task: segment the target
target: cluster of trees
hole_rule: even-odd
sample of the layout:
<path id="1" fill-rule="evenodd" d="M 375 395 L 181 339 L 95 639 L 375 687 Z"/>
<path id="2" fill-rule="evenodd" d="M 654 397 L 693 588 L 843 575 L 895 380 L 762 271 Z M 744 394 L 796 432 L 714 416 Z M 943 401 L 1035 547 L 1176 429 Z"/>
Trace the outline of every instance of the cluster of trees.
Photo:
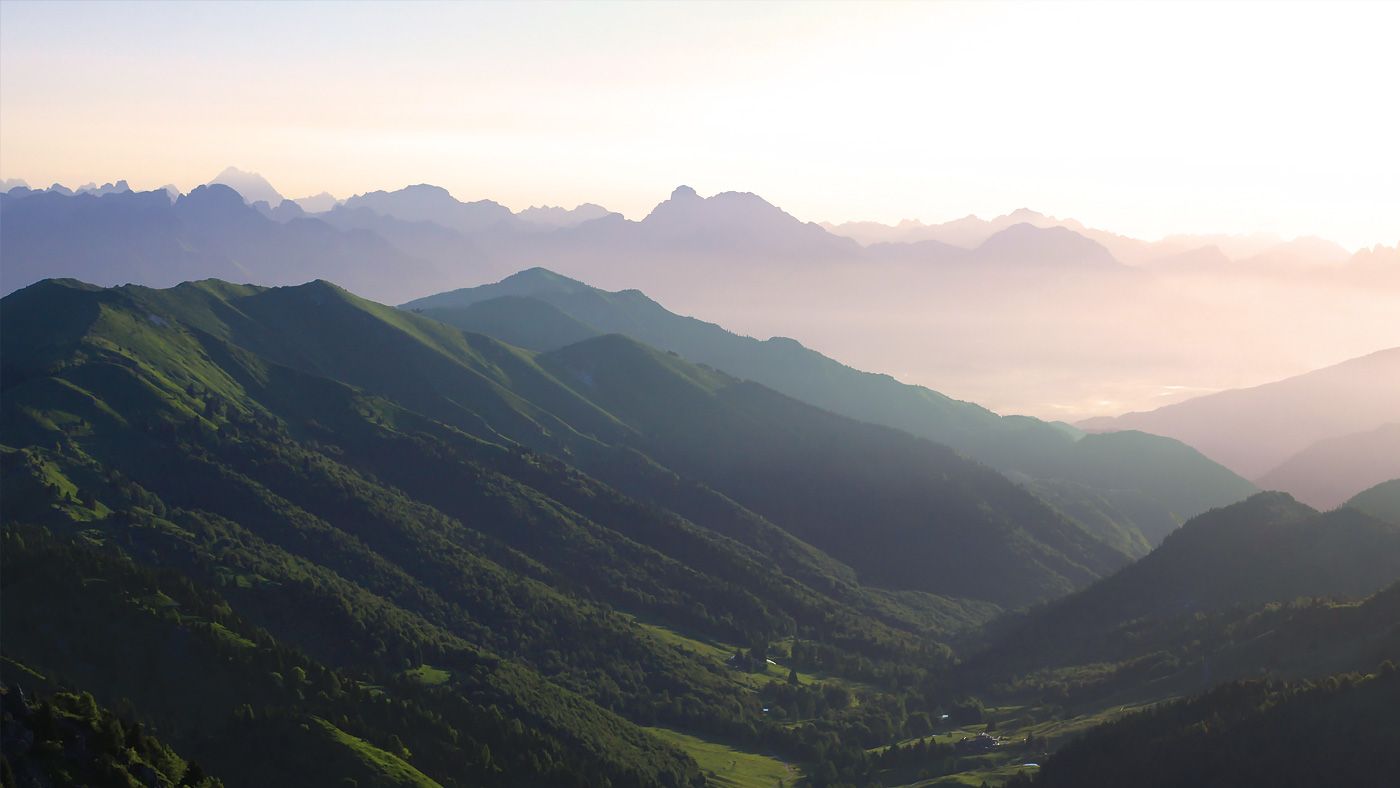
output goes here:
<path id="1" fill-rule="evenodd" d="M 56 692 L 47 696 L 30 697 L 20 684 L 0 684 L 0 784 L 7 788 L 36 783 L 75 785 L 150 785 L 158 783 L 191 788 L 222 788 L 223 782 L 206 774 L 197 762 L 185 760 L 156 737 L 148 734 L 141 723 L 122 717 L 99 705 L 90 693 Z"/>

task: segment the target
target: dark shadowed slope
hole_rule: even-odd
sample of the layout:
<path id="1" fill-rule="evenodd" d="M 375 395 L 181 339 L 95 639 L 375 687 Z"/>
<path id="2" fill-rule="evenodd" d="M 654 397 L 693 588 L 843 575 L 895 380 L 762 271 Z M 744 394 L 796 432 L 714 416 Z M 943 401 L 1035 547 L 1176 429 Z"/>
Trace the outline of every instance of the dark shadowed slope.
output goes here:
<path id="1" fill-rule="evenodd" d="M 888 376 L 856 371 L 784 337 L 762 341 L 733 334 L 713 324 L 673 314 L 638 291 L 606 292 L 538 267 L 512 276 L 497 284 L 439 294 L 403 305 L 438 319 L 545 350 L 574 342 L 583 330 L 620 333 L 767 386 L 798 399 L 856 419 L 889 426 L 948 445 L 1019 479 L 1032 479 L 1045 495 L 1086 524 L 1097 523 L 1100 535 L 1125 546 L 1153 544 L 1183 520 L 1209 508 L 1239 500 L 1255 489 L 1243 480 L 1178 442 L 1134 433 L 1084 437 L 1072 428 L 1023 417 L 1001 417 L 974 404 L 955 400 L 926 388 L 902 384 Z M 503 296 L 534 299 L 552 305 L 561 315 L 520 300 L 490 303 Z"/>
<path id="2" fill-rule="evenodd" d="M 1400 529 L 1356 510 L 1344 509 L 1322 514 L 1280 493 L 1261 493 L 1244 502 L 1202 514 L 1171 535 L 1147 557 L 1082 592 L 1053 605 L 1045 613 L 1060 621 L 1094 622 L 1094 626 L 1108 626 L 1132 619 L 1292 600 L 1300 596 L 1365 597 L 1400 576 Z"/>
<path id="3" fill-rule="evenodd" d="M 1335 670 L 1375 664 L 1375 645 L 1397 646 L 1393 629 L 1394 588 L 1383 596 L 1390 601 L 1369 602 L 1353 628 L 1350 613 L 1309 612 L 1310 608 L 1279 610 L 1277 606 L 1308 598 L 1360 600 L 1394 584 L 1400 573 L 1400 527 L 1349 507 L 1321 514 L 1281 493 L 1260 493 L 1247 501 L 1203 514 L 1176 531 L 1148 556 L 1081 592 L 1038 609 L 1009 627 L 987 652 L 973 659 L 971 672 L 981 681 L 1013 683 L 1013 676 L 1039 671 L 1040 682 L 1059 671 L 1059 681 L 1151 694 L 1153 681 L 1165 682 L 1154 691 L 1167 694 L 1202 678 L 1200 660 L 1208 657 L 1220 674 L 1245 675 L 1264 666 L 1289 667 L 1295 674 L 1320 666 Z M 1261 654 L 1253 640 L 1276 630 L 1289 648 Z M 1297 639 L 1314 643 L 1307 649 L 1294 648 Z M 1315 633 L 1333 628 L 1324 644 Z M 1379 621 L 1371 614 L 1385 609 Z"/>
<path id="4" fill-rule="evenodd" d="M 797 402 L 761 386 L 701 368 L 618 335 L 607 335 L 543 355 L 539 362 L 556 377 L 637 431 L 640 450 L 686 477 L 698 479 L 855 568 L 871 583 L 945 593 L 961 587 L 970 595 L 1008 604 L 1007 590 L 1047 582 L 1043 594 L 1066 582 L 1073 585 L 1122 561 L 1122 554 L 1105 546 L 990 469 L 971 463 L 944 447 L 891 430 L 855 422 Z"/>
<path id="5" fill-rule="evenodd" d="M 1400 750 L 1393 745 L 1400 737 L 1400 723 L 1393 712 L 1400 703 L 1400 674 L 1393 664 L 1371 667 L 1372 675 L 1345 674 L 1321 681 L 1284 684 L 1259 680 L 1229 683 L 1197 697 L 1168 704 L 1095 729 L 1050 757 L 1034 781 L 1013 784 L 1058 787 L 1132 785 L 1147 788 L 1174 788 L 1187 785 L 1228 785 L 1237 788 L 1274 788 L 1278 786 L 1344 785 L 1359 788 L 1382 788 L 1393 785 L 1400 768 Z"/>

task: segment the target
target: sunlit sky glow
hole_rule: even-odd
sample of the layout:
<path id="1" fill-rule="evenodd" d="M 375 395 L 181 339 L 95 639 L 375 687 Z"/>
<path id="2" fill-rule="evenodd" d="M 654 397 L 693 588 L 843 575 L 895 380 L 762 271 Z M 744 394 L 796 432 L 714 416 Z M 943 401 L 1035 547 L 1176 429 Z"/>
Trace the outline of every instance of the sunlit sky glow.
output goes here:
<path id="1" fill-rule="evenodd" d="M 805 220 L 945 220 L 971 213 L 991 216 L 1024 206 L 1144 238 L 1176 232 L 1269 232 L 1330 237 L 1351 248 L 1400 239 L 1400 63 L 1395 56 L 1400 4 L 1130 3 L 726 4 L 29 3 L 7 1 L 0 5 L 0 177 L 69 184 L 127 179 L 137 188 L 201 184 L 229 164 L 263 173 L 287 197 L 329 190 L 338 196 L 426 181 L 444 186 L 463 199 L 491 198 L 511 206 L 597 202 L 637 218 L 682 182 L 705 194 L 725 190 L 755 191 Z"/>

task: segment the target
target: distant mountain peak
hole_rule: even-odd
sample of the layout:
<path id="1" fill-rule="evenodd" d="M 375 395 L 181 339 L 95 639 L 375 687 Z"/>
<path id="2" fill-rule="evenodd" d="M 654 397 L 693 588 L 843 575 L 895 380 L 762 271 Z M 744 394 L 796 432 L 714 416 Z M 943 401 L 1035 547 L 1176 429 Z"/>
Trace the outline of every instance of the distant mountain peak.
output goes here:
<path id="1" fill-rule="evenodd" d="M 1119 266 L 1118 262 L 1103 245 L 1070 229 L 1059 226 L 1042 227 L 1028 222 L 1020 222 L 993 234 L 979 245 L 973 253 L 979 258 L 1004 262 L 1030 262 L 1038 264 L 1085 264 L 1101 266 Z"/>
<path id="2" fill-rule="evenodd" d="M 220 183 L 212 183 L 199 186 L 179 198 L 178 203 L 182 205 L 198 205 L 241 206 L 246 204 L 246 197 L 242 195 L 233 187 Z"/>
<path id="3" fill-rule="evenodd" d="M 328 192 L 323 191 L 317 194 L 299 198 L 292 198 L 288 201 L 294 203 L 307 213 L 322 213 L 333 209 L 342 202 Z"/>
<path id="4" fill-rule="evenodd" d="M 542 205 L 529 207 L 516 213 L 516 217 L 533 224 L 548 228 L 560 228 L 573 227 L 588 221 L 604 218 L 615 214 L 604 207 L 593 203 L 582 203 L 572 209 L 567 209 L 561 206 Z"/>
<path id="5" fill-rule="evenodd" d="M 849 239 L 833 235 L 815 224 L 802 221 L 756 194 L 742 191 L 725 191 L 703 199 L 689 186 L 679 186 L 670 198 L 658 204 L 639 224 L 650 237 L 683 244 L 712 253 L 732 254 L 735 249 L 781 250 L 785 254 L 797 254 L 808 260 L 818 257 L 833 257 L 849 254 L 859 246 Z"/>
<path id="6" fill-rule="evenodd" d="M 257 202 L 266 202 L 274 208 L 281 204 L 285 198 L 260 174 L 229 166 L 212 179 L 206 185 L 220 184 L 231 188 L 239 194 L 246 203 L 251 204 Z"/>
<path id="7" fill-rule="evenodd" d="M 472 233 L 503 223 L 512 222 L 516 219 L 510 210 L 490 199 L 464 203 L 443 187 L 431 184 L 419 183 L 393 191 L 379 190 L 352 196 L 341 204 L 347 210 L 366 208 L 376 214 L 408 222 L 432 222 L 460 233 Z"/>
<path id="8" fill-rule="evenodd" d="M 1004 218 L 1018 223 L 1029 222 L 1035 220 L 1044 220 L 1048 218 L 1046 215 L 1032 209 L 1022 207 L 1013 211 Z"/>
<path id="9" fill-rule="evenodd" d="M 432 184 L 424 183 L 419 183 L 406 186 L 401 190 L 405 193 L 423 195 L 432 195 L 457 201 L 446 188 Z"/>
<path id="10" fill-rule="evenodd" d="M 542 266 L 536 266 L 513 274 L 501 280 L 500 284 L 512 283 L 519 284 L 525 284 L 570 285 L 583 286 L 583 283 L 560 274 Z"/>

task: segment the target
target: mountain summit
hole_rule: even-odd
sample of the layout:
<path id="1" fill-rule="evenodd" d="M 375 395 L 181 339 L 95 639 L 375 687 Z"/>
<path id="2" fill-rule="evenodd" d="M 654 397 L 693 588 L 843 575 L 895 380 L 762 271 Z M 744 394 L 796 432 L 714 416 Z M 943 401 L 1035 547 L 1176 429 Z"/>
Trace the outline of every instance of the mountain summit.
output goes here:
<path id="1" fill-rule="evenodd" d="M 284 198 L 264 177 L 255 172 L 245 171 L 231 166 L 226 168 L 205 185 L 223 184 L 235 190 L 248 203 L 265 202 L 274 209 L 283 202 Z"/>

